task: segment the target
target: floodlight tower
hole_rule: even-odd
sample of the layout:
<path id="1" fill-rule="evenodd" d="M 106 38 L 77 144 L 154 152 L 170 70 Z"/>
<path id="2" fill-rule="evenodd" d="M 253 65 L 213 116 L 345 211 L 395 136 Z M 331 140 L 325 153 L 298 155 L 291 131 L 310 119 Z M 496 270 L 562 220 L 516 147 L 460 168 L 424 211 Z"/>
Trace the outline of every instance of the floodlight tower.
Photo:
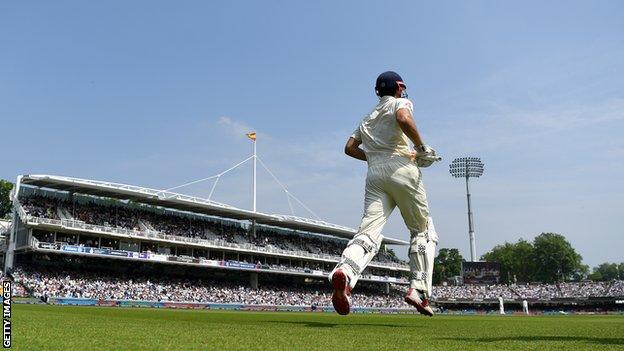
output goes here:
<path id="1" fill-rule="evenodd" d="M 471 208 L 471 197 L 469 183 L 469 178 L 473 177 L 476 178 L 480 177 L 483 173 L 484 169 L 484 165 L 478 157 L 463 157 L 454 159 L 450 166 L 450 172 L 453 177 L 458 178 L 465 177 L 466 183 L 468 214 L 469 233 L 471 256 L 471 261 L 476 261 L 477 259 L 475 239 L 473 223 L 473 218 Z"/>

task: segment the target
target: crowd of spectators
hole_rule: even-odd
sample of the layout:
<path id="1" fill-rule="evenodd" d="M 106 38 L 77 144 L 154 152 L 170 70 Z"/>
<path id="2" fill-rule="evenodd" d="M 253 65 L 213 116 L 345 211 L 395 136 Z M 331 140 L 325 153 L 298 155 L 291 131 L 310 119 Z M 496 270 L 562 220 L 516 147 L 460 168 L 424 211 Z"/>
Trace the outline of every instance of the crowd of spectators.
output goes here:
<path id="1" fill-rule="evenodd" d="M 12 296 L 23 297 L 27 296 L 29 294 L 28 293 L 22 284 L 17 282 L 13 282 L 12 287 Z M 4 272 L 0 271 L 0 281 L 8 280 L 12 280 L 13 279 L 9 276 L 5 275 Z M 2 295 L 3 291 L 3 285 L 0 285 L 0 295 Z"/>
<path id="2" fill-rule="evenodd" d="M 132 211 L 127 211 L 122 208 L 110 206 L 97 205 L 93 203 L 86 203 L 75 206 L 72 206 L 70 211 L 62 202 L 57 202 L 57 206 L 66 209 L 69 215 L 74 219 L 82 221 L 86 223 L 114 227 L 119 227 L 128 229 L 139 230 L 139 218 L 132 213 Z"/>
<path id="3" fill-rule="evenodd" d="M 28 214 L 37 217 L 52 219 L 59 219 L 58 215 L 56 211 L 57 205 L 57 200 L 47 198 L 43 197 L 29 197 L 20 199 L 21 204 Z"/>
<path id="4" fill-rule="evenodd" d="M 346 244 L 346 240 L 332 238 L 316 237 L 297 235 L 290 235 L 276 231 L 261 227 L 257 227 L 255 237 L 250 235 L 250 242 L 261 247 L 276 247 L 283 250 L 296 250 L 305 251 L 316 254 L 340 255 L 342 249 Z"/>
<path id="5" fill-rule="evenodd" d="M 153 231 L 164 234 L 210 240 L 214 240 L 237 244 L 251 244 L 261 247 L 274 248 L 289 251 L 301 251 L 316 254 L 325 254 L 339 256 L 346 245 L 346 239 L 317 236 L 283 231 L 267 227 L 257 226 L 255 238 L 251 231 L 237 222 L 211 221 L 208 217 L 192 216 L 161 211 L 159 213 L 140 206 L 131 207 L 121 203 L 117 205 L 104 203 L 84 202 L 71 202 L 39 196 L 34 196 L 19 199 L 27 214 L 34 216 L 55 219 L 59 219 L 58 211 L 65 213 L 71 218 L 90 224 L 136 230 Z M 391 252 L 381 250 L 373 261 L 392 263 L 404 263 Z"/>
<path id="6" fill-rule="evenodd" d="M 42 298 L 58 297 L 160 301 L 258 304 L 267 305 L 331 306 L 331 292 L 326 284 L 319 284 L 308 286 L 263 285 L 256 289 L 237 283 L 225 281 L 214 281 L 197 279 L 157 278 L 138 275 L 130 276 L 67 270 L 32 269 L 27 268 L 17 268 L 12 272 L 15 279 L 30 289 L 35 297 Z M 366 307 L 409 307 L 403 301 L 403 291 L 394 290 L 389 294 L 370 288 L 358 288 L 358 292 L 352 295 L 353 306 Z"/>
<path id="7" fill-rule="evenodd" d="M 473 285 L 451 286 L 435 286 L 434 289 L 433 294 L 436 299 L 494 299 L 500 296 L 504 298 L 511 299 L 517 297 L 506 285 L 496 284 L 494 285 Z"/>
<path id="8" fill-rule="evenodd" d="M 339 255 L 347 243 L 344 239 L 316 236 L 283 231 L 268 227 L 258 226 L 254 237 L 249 230 L 236 222 L 224 222 L 210 221 L 208 217 L 188 216 L 167 211 L 152 211 L 140 206 L 133 207 L 122 204 L 97 204 L 93 202 L 71 202 L 38 196 L 20 198 L 21 204 L 27 213 L 33 216 L 58 220 L 63 213 L 76 220 L 91 224 L 137 230 L 156 231 L 164 234 L 241 244 L 252 244 L 259 247 L 272 248 L 288 251 L 302 251 L 317 254 Z M 51 273 L 45 274 L 34 272 L 30 274 L 23 274 L 24 279 L 35 288 L 36 293 L 52 296 L 95 297 L 100 298 L 104 295 L 111 294 L 108 298 L 203 301 L 207 299 L 213 302 L 235 302 L 250 303 L 247 301 L 284 301 L 307 304 L 315 302 L 321 305 L 327 303 L 327 292 L 321 290 L 311 291 L 284 287 L 266 286 L 251 292 L 245 287 L 229 283 L 211 284 L 207 282 L 192 284 L 188 281 L 162 281 L 133 279 L 119 280 L 113 278 L 109 281 L 99 276 L 61 276 Z M 501 296 L 507 299 L 515 298 L 549 300 L 547 299 L 611 296 L 624 296 L 624 281 L 608 282 L 577 282 L 553 284 L 484 285 L 438 286 L 434 287 L 433 297 L 439 299 L 493 299 Z M 372 294 L 355 294 L 353 298 L 364 306 L 403 306 L 402 298 L 398 295 Z M 382 262 L 401 262 L 393 253 L 381 250 L 373 261 Z M 320 266 L 306 265 L 305 269 L 323 270 Z"/>
<path id="9" fill-rule="evenodd" d="M 227 280 L 216 280 L 196 278 L 182 278 L 137 274 L 119 274 L 73 269 L 53 269 L 41 267 L 22 266 L 13 270 L 13 277 L 37 298 L 64 297 L 80 298 L 189 302 L 234 303 L 268 305 L 331 306 L 331 293 L 329 286 L 324 282 L 304 284 L 278 284 L 272 283 L 262 284 L 256 289 L 252 289 L 248 284 Z M 558 289 L 559 293 L 554 295 L 544 284 L 520 286 L 490 285 L 434 286 L 432 300 L 492 300 L 501 296 L 505 299 L 541 299 L 607 296 L 618 297 L 624 295 L 624 280 L 604 283 L 566 283 L 563 289 L 554 284 L 554 289 Z M 362 282 L 352 294 L 353 306 L 366 307 L 409 307 L 402 301 L 407 287 L 392 284 L 389 294 L 382 291 L 382 285 L 368 284 Z M 543 294 L 530 292 L 533 287 Z"/>
<path id="10" fill-rule="evenodd" d="M 608 296 L 620 297 L 624 297 L 624 280 L 617 280 L 612 283 L 607 293 Z"/>
<path id="11" fill-rule="evenodd" d="M 516 285 L 511 287 L 521 298 L 538 299 L 573 298 L 596 297 L 615 296 L 622 296 L 621 291 L 618 295 L 617 290 L 609 289 L 612 284 L 616 285 L 621 283 L 621 281 L 609 282 L 595 282 L 588 281 L 584 282 L 565 282 L 554 284 L 538 284 Z"/>
<path id="12" fill-rule="evenodd" d="M 578 297 L 597 297 L 608 296 L 607 291 L 612 282 L 593 282 L 589 281 L 587 282 L 566 282 L 558 284 L 562 297 L 567 297 L 571 298 Z"/>
<path id="13" fill-rule="evenodd" d="M 528 299 L 550 299 L 562 297 L 559 288 L 554 284 L 521 284 L 512 286 L 512 288 L 516 293 L 520 297 Z"/>
<path id="14" fill-rule="evenodd" d="M 512 285 L 508 286 L 503 284 L 487 285 L 434 286 L 434 296 L 439 299 L 492 299 L 501 296 L 506 299 L 528 299 L 547 300 L 561 298 L 613 297 L 624 296 L 624 281 L 617 281 L 608 282 L 568 282 L 553 284 L 534 284 Z"/>

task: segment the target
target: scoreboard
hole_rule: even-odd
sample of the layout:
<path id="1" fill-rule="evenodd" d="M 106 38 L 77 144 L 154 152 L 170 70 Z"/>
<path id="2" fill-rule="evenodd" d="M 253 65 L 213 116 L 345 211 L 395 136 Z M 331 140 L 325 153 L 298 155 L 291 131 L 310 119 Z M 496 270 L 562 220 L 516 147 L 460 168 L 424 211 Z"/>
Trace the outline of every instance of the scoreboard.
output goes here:
<path id="1" fill-rule="evenodd" d="M 464 284 L 494 284 L 499 283 L 500 277 L 500 263 L 496 262 L 462 262 L 462 275 Z"/>

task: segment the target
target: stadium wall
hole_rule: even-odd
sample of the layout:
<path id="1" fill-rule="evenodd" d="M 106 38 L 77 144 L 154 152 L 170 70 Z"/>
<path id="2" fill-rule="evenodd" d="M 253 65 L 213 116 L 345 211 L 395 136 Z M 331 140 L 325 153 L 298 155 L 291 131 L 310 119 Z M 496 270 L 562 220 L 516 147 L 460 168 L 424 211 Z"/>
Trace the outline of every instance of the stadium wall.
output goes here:
<path id="1" fill-rule="evenodd" d="M 335 313 L 333 307 L 327 306 L 303 306 L 281 305 L 263 305 L 247 304 L 225 303 L 212 303 L 178 302 L 148 301 L 138 300 L 106 300 L 73 298 L 49 298 L 48 303 L 56 305 L 89 306 L 124 307 L 139 307 L 162 308 L 187 309 L 226 310 L 246 311 L 299 312 Z M 371 308 L 353 307 L 350 312 L 357 313 L 378 313 L 401 314 L 418 314 L 417 310 L 408 308 Z"/>
<path id="2" fill-rule="evenodd" d="M 142 300 L 112 300 L 73 298 L 49 298 L 47 303 L 53 305 L 74 306 L 110 307 L 133 308 L 156 308 L 243 311 L 290 312 L 334 313 L 334 309 L 330 306 L 306 306 L 239 304 L 235 303 L 213 303 L 146 301 Z M 624 307 L 620 304 L 613 304 L 597 301 L 592 304 L 580 305 L 574 303 L 558 304 L 559 302 L 552 301 L 547 304 L 536 304 L 529 307 L 531 315 L 562 315 L 607 314 L 624 315 Z M 437 304 L 436 313 L 444 315 L 499 315 L 498 304 L 468 304 L 467 302 L 463 305 Z M 354 313 L 371 314 L 418 314 L 417 310 L 410 308 L 371 308 L 353 307 L 350 311 Z M 516 306 L 506 306 L 505 315 L 526 315 Z M 37 299 L 21 299 L 14 303 L 42 303 Z"/>

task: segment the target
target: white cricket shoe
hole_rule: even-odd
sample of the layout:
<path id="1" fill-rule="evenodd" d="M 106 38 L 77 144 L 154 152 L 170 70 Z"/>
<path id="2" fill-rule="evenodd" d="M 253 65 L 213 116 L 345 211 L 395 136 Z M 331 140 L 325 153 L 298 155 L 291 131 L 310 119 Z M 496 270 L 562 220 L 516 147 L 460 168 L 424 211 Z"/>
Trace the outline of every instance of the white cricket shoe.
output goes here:
<path id="1" fill-rule="evenodd" d="M 348 315 L 350 312 L 350 293 L 351 289 L 348 283 L 348 278 L 342 269 L 337 269 L 334 273 L 331 281 L 333 289 L 332 302 L 334 308 L 337 313 L 341 315 Z"/>
<path id="2" fill-rule="evenodd" d="M 416 289 L 410 288 L 405 296 L 405 302 L 414 307 L 422 314 L 430 317 L 434 315 L 433 311 L 429 305 L 429 300 L 425 298 L 423 294 Z"/>

